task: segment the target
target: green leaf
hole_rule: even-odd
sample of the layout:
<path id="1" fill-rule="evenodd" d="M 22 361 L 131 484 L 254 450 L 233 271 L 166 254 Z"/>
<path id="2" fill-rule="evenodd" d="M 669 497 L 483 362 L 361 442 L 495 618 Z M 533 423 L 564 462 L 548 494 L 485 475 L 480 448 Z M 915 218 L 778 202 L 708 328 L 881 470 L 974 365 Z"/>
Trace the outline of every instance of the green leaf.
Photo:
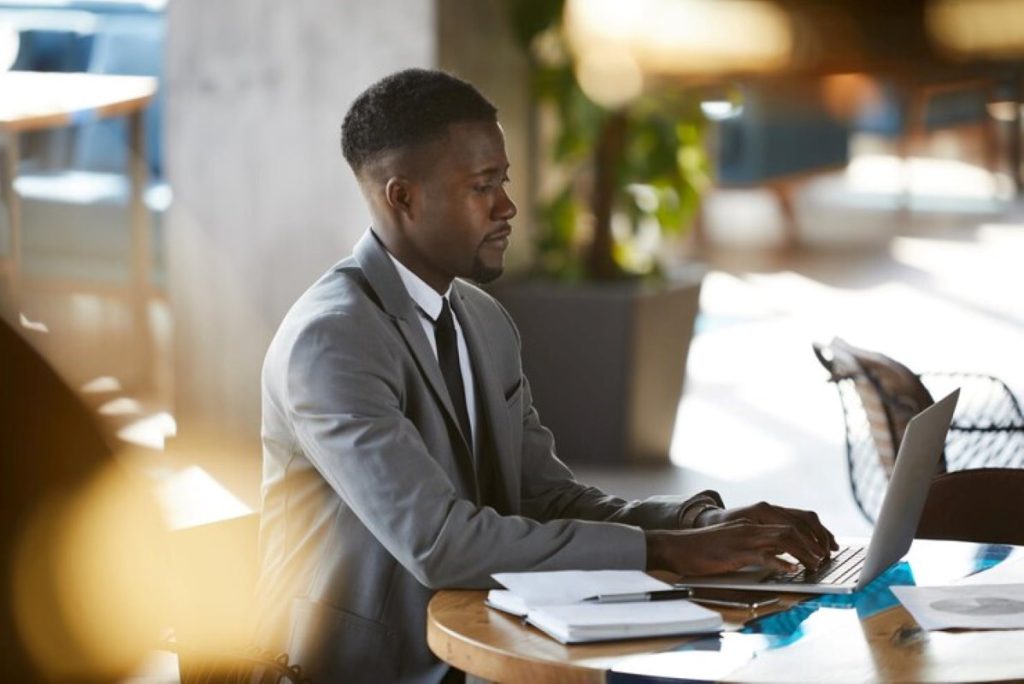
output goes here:
<path id="1" fill-rule="evenodd" d="M 560 23 L 564 7 L 564 0 L 505 0 L 505 7 L 512 31 L 518 44 L 527 49 L 537 35 L 552 26 Z"/>

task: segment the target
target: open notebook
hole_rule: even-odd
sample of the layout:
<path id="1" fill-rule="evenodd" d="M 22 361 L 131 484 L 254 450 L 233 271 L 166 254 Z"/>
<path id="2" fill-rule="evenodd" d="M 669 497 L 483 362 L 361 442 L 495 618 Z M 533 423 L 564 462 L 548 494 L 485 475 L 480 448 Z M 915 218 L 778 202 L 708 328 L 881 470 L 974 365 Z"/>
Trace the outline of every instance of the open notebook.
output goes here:
<path id="1" fill-rule="evenodd" d="M 639 571 L 556 571 L 524 573 L 500 573 L 492 576 L 508 590 L 490 590 L 486 603 L 491 607 L 519 616 L 559 642 L 571 643 L 714 632 L 721 629 L 723 618 L 716 612 L 699 606 L 685 599 L 653 602 L 640 600 L 627 602 L 605 603 L 584 602 L 588 598 L 596 595 L 641 593 L 671 589 L 669 585 Z"/>

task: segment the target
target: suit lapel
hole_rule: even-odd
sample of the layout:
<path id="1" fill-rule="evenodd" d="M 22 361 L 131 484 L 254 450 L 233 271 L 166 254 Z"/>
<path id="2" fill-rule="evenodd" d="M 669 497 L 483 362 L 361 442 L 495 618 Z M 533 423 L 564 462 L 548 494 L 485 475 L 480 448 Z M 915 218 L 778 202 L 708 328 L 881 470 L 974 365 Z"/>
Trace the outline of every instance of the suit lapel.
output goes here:
<path id="1" fill-rule="evenodd" d="M 517 454 L 512 453 L 512 443 L 503 388 L 490 360 L 487 332 L 480 318 L 461 291 L 460 284 L 457 279 L 454 283 L 452 303 L 466 339 L 476 379 L 478 405 L 483 409 L 479 417 L 488 424 L 485 434 L 491 437 L 491 451 L 495 457 L 493 463 L 495 474 L 499 476 L 501 489 L 507 503 L 515 500 L 511 486 L 515 480 L 512 470 L 518 468 Z"/>
<path id="2" fill-rule="evenodd" d="M 462 433 L 436 358 L 425 334 L 414 305 L 386 251 L 371 230 L 368 230 L 352 250 L 356 260 L 387 313 L 393 317 L 399 330 L 413 354 L 422 373 L 442 407 L 455 434 L 461 437 L 460 444 L 453 445 L 456 452 L 461 452 L 462 457 L 457 457 L 458 465 L 466 486 L 472 494 L 476 488 L 471 449 Z"/>

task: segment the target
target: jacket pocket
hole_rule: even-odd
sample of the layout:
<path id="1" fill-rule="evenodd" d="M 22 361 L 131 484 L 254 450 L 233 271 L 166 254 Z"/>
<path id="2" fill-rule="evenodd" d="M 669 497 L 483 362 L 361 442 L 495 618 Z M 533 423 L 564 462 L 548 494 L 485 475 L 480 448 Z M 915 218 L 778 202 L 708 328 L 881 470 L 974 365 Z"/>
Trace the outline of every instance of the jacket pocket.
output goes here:
<path id="1" fill-rule="evenodd" d="M 523 380 L 521 376 L 509 389 L 504 392 L 506 402 L 511 405 L 521 394 L 523 389 Z"/>
<path id="2" fill-rule="evenodd" d="M 397 665 L 402 655 L 396 652 L 395 634 L 387 626 L 351 612 L 306 599 L 294 599 L 292 603 L 288 652 L 292 663 L 298 664 L 312 681 L 377 682 L 394 680 L 397 676 Z"/>

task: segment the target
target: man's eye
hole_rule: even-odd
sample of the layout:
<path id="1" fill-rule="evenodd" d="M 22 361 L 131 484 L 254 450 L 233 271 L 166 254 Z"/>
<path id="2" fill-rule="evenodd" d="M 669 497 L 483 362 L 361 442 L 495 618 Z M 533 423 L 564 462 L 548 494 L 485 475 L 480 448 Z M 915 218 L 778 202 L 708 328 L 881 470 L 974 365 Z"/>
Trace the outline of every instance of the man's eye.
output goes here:
<path id="1" fill-rule="evenodd" d="M 503 187 L 510 183 L 512 181 L 507 177 L 503 177 L 500 181 L 477 184 L 473 186 L 474 191 L 483 193 L 486 192 L 492 192 L 497 188 L 499 184 Z"/>

